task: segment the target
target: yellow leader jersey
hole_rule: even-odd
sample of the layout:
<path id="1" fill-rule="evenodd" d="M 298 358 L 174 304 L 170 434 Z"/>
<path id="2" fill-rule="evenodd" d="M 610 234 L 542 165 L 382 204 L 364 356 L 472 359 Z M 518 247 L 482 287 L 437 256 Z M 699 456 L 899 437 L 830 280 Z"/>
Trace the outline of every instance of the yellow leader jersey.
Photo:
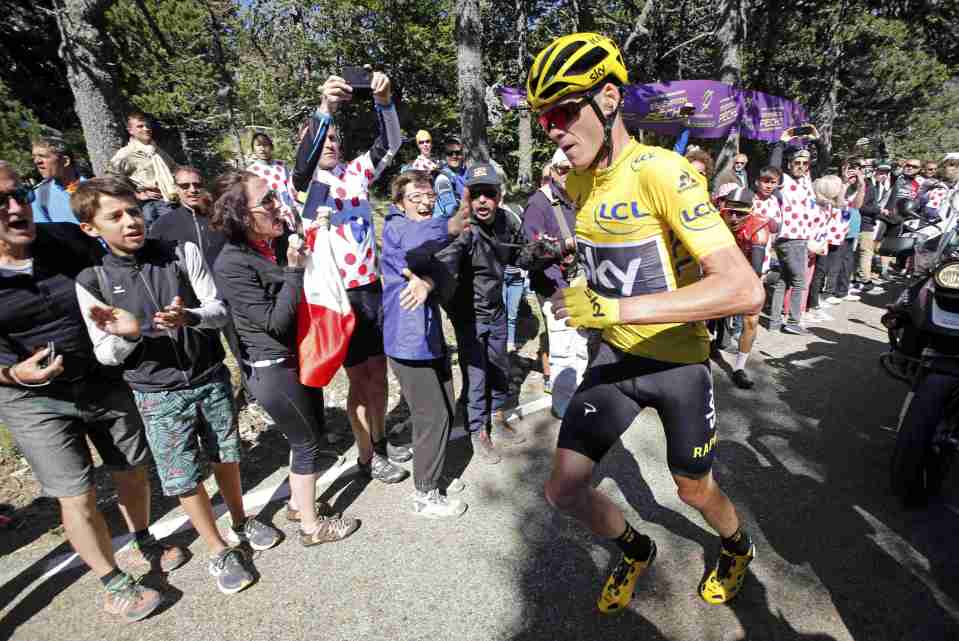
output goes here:
<path id="1" fill-rule="evenodd" d="M 579 250 L 584 257 L 590 286 L 595 291 L 610 298 L 624 298 L 674 290 L 700 280 L 701 271 L 697 261 L 718 249 L 736 246 L 734 239 L 708 195 L 706 180 L 680 154 L 660 148 L 642 145 L 632 139 L 614 164 L 601 171 L 571 172 L 566 185 L 567 192 L 577 205 L 576 234 Z M 709 335 L 703 321 L 686 323 L 646 324 L 624 324 L 605 328 L 603 339 L 621 351 L 662 361 L 681 363 L 704 362 L 709 356 Z"/>

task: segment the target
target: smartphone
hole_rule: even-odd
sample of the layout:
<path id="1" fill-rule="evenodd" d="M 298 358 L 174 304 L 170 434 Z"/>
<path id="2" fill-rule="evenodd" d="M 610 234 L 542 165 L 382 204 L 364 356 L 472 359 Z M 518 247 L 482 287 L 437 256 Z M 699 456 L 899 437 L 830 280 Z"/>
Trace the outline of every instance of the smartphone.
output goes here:
<path id="1" fill-rule="evenodd" d="M 343 78 L 354 90 L 359 89 L 371 89 L 372 71 L 360 66 L 346 66 L 343 70 Z"/>
<path id="2" fill-rule="evenodd" d="M 798 127 L 794 127 L 790 129 L 791 135 L 794 137 L 808 136 L 814 133 L 814 128 L 811 126 L 800 126 Z"/>
<path id="3" fill-rule="evenodd" d="M 52 364 L 56 357 L 56 352 L 55 343 L 52 341 L 48 341 L 46 347 L 50 352 L 37 364 L 42 370 L 48 367 Z"/>

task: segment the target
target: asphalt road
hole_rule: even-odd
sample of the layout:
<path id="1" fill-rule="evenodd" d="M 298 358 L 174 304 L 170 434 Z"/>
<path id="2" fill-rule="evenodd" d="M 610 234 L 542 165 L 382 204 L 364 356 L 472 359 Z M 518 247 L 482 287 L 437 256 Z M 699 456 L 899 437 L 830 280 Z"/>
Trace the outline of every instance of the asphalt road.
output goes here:
<path id="1" fill-rule="evenodd" d="M 169 605 L 145 622 L 120 627 L 99 611 L 98 581 L 78 567 L 40 578 L 67 550 L 26 547 L 0 559 L 0 637 L 28 641 L 57 640 L 391 640 L 548 641 L 564 639 L 827 640 L 909 641 L 959 639 L 959 492 L 954 477 L 942 502 L 920 512 L 905 512 L 888 493 L 886 478 L 896 416 L 906 387 L 884 376 L 876 362 L 886 343 L 878 318 L 889 295 L 833 309 L 838 320 L 814 327 L 807 338 L 762 332 L 749 365 L 758 385 L 752 393 L 733 389 L 723 363 L 714 367 L 721 438 L 715 472 L 756 541 L 758 553 L 740 596 L 727 607 L 701 603 L 695 588 L 717 551 L 717 539 L 697 514 L 679 502 L 664 463 L 664 437 L 655 412 L 647 409 L 599 468 L 596 481 L 660 547 L 656 564 L 640 582 L 630 609 L 608 618 L 595 612 L 595 597 L 616 557 L 614 548 L 550 509 L 541 495 L 559 425 L 543 413 L 525 420 L 521 427 L 532 437 L 493 468 L 472 461 L 464 440 L 454 445 L 453 468 L 467 483 L 468 512 L 455 522 L 422 520 L 407 514 L 410 482 L 398 486 L 362 485 L 350 473 L 340 476 L 324 493 L 364 523 L 348 541 L 306 550 L 291 538 L 256 558 L 260 582 L 239 595 L 222 596 L 206 572 L 204 550 L 190 529 L 172 536 L 196 556 L 164 582 L 156 576 L 145 580 L 168 591 Z M 249 491 L 267 491 L 281 482 L 285 470 L 278 464 Z M 284 528 L 278 501 L 261 513 Z"/>

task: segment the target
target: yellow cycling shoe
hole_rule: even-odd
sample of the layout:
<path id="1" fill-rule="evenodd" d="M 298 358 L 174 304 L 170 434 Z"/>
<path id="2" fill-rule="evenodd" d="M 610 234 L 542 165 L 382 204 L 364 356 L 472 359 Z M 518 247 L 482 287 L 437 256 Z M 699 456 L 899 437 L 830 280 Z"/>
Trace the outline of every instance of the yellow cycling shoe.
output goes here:
<path id="1" fill-rule="evenodd" d="M 649 556 L 645 561 L 634 560 L 625 555 L 613 571 L 606 582 L 597 603 L 600 612 L 607 614 L 613 614 L 619 612 L 627 606 L 632 598 L 635 586 L 639 576 L 643 574 L 653 562 L 656 556 L 656 547 L 655 542 L 651 541 L 651 551 Z"/>
<path id="2" fill-rule="evenodd" d="M 735 597 L 741 588 L 744 580 L 747 567 L 755 557 L 755 547 L 753 543 L 746 554 L 742 555 L 734 554 L 721 547 L 720 556 L 715 567 L 699 586 L 699 594 L 704 601 L 711 604 L 723 604 Z"/>

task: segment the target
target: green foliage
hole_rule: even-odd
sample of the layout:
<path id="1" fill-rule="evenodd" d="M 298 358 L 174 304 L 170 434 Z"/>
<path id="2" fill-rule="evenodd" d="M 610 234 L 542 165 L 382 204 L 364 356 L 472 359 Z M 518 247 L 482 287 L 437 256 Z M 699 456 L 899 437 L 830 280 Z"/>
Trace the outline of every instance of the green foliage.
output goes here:
<path id="1" fill-rule="evenodd" d="M 30 140 L 41 133 L 41 128 L 33 113 L 24 105 L 14 97 L 5 83 L 0 79 L 0 158 L 12 164 L 21 174 L 25 175 L 33 171 Z"/>
<path id="2" fill-rule="evenodd" d="M 205 167 L 210 175 L 225 163 L 248 161 L 237 157 L 238 137 L 244 157 L 250 153 L 249 138 L 257 130 L 267 131 L 274 139 L 277 157 L 291 160 L 297 129 L 318 103 L 323 80 L 347 65 L 369 64 L 390 74 L 404 132 L 410 138 L 418 128 L 432 131 L 438 153 L 444 136 L 458 133 L 457 72 L 451 0 L 115 0 L 108 14 L 108 28 L 117 48 L 122 93 L 130 104 L 152 113 L 161 125 L 161 144 L 180 158 Z M 833 148 L 842 155 L 861 137 L 884 138 L 892 154 L 950 146 L 955 113 L 942 86 L 959 72 L 959 4 L 924 0 L 741 0 L 747 21 L 740 57 L 745 85 L 801 102 L 817 124 L 834 111 Z M 579 0 L 487 0 L 481 3 L 486 83 L 522 86 L 532 56 L 556 36 L 579 29 L 597 29 L 623 45 L 633 36 L 624 54 L 633 82 L 717 77 L 721 43 L 715 32 L 724 1 Z M 67 87 L 56 51 L 60 41 L 50 14 L 33 12 L 30 0 L 10 0 L 11 13 L 0 34 L 10 46 L 0 54 L 0 75 L 24 109 L 57 128 L 76 128 L 76 118 L 60 99 Z M 372 142 L 376 129 L 369 97 L 360 97 L 337 118 L 348 156 L 363 150 Z M 505 112 L 488 130 L 491 153 L 513 177 L 517 175 L 518 114 Z M 552 145 L 534 124 L 534 175 L 552 152 Z M 528 58 L 519 60 L 518 9 L 525 8 Z M 415 145 L 406 144 L 391 172 L 416 155 Z M 19 149 L 24 136 L 3 141 L 4 146 Z M 649 3 L 642 30 L 636 23 Z"/>

